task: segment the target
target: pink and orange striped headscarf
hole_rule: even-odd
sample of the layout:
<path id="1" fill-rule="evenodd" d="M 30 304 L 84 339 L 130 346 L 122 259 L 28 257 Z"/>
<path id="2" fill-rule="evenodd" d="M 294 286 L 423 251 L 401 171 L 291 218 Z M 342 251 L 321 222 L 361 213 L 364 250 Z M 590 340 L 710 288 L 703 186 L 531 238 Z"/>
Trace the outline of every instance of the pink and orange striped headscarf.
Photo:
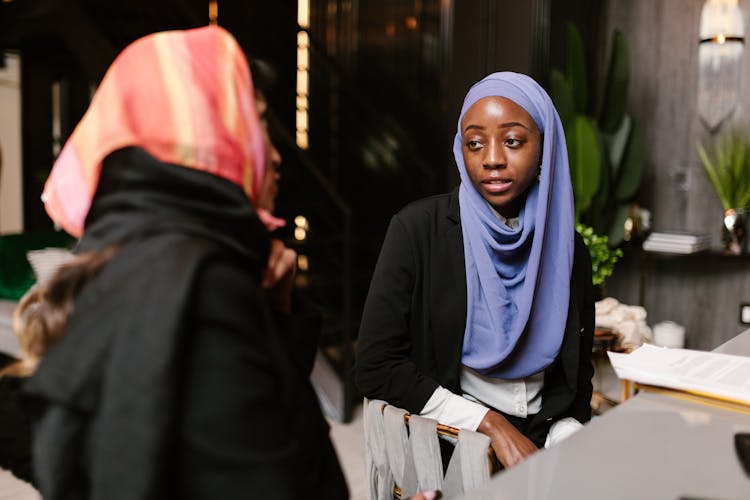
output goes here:
<path id="1" fill-rule="evenodd" d="M 204 171 L 227 179 L 241 186 L 254 204 L 262 185 L 265 168 L 264 139 L 256 109 L 254 91 L 247 62 L 236 40 L 223 28 L 211 26 L 191 30 L 162 32 L 146 36 L 129 45 L 115 60 L 105 75 L 86 113 L 63 148 L 46 183 L 42 198 L 48 215 L 72 236 L 82 236 L 86 217 L 99 181 L 103 159 L 113 151 L 128 146 L 141 146 L 158 160 Z"/>

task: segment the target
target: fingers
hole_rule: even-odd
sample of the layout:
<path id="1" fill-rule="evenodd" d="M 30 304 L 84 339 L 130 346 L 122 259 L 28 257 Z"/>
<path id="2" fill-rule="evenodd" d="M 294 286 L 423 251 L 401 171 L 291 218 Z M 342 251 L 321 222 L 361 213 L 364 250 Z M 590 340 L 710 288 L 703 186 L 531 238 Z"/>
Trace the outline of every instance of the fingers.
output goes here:
<path id="1" fill-rule="evenodd" d="M 488 411 L 479 426 L 477 430 L 489 436 L 491 440 L 492 447 L 498 459 L 504 467 L 509 467 L 519 463 L 538 449 L 530 440 L 511 424 L 500 414 L 493 411 Z"/>
<path id="2" fill-rule="evenodd" d="M 505 440 L 492 440 L 492 447 L 498 459 L 505 468 L 510 467 L 519 463 L 524 459 L 524 455 L 516 448 L 512 442 Z"/>
<path id="3" fill-rule="evenodd" d="M 286 247 L 280 240 L 275 239 L 271 241 L 271 245 L 268 262 L 263 279 L 262 286 L 267 289 L 272 288 L 284 279 L 292 279 L 296 273 L 297 259 L 297 255 L 295 251 Z"/>
<path id="4" fill-rule="evenodd" d="M 502 439 L 492 440 L 492 446 L 498 459 L 506 468 L 517 464 L 523 461 L 538 450 L 531 441 L 521 435 L 520 438 Z"/>

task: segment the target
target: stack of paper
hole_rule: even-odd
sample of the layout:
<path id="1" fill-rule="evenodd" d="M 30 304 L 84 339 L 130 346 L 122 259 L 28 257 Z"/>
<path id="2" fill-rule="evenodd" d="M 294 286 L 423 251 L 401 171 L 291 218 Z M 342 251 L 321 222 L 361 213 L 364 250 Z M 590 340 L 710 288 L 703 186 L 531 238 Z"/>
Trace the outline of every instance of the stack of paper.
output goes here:
<path id="1" fill-rule="evenodd" d="M 687 254 L 698 252 L 707 249 L 710 244 L 710 237 L 705 234 L 701 235 L 697 234 L 670 232 L 652 232 L 643 244 L 643 249 L 648 251 Z"/>
<path id="2" fill-rule="evenodd" d="M 607 352 L 617 377 L 648 385 L 669 388 L 750 406 L 750 357 L 692 350 L 663 348 L 646 344 L 629 354 Z"/>

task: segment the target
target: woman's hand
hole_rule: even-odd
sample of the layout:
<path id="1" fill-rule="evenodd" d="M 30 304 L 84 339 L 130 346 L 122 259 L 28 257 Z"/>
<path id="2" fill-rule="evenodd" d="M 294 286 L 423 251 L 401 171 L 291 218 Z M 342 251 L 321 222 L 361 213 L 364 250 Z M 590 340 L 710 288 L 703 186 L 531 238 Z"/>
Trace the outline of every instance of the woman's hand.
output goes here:
<path id="1" fill-rule="evenodd" d="M 491 445 L 498 459 L 505 468 L 515 465 L 519 463 L 538 450 L 535 445 L 500 414 L 491 410 L 486 413 L 486 414 L 476 430 L 486 435 L 491 438 Z"/>
<path id="2" fill-rule="evenodd" d="M 267 267 L 264 272 L 262 286 L 267 292 L 270 301 L 273 308 L 279 311 L 287 314 L 291 312 L 291 294 L 293 283 L 297 268 L 297 255 L 295 251 L 286 247 L 279 239 L 272 239 L 271 244 Z"/>

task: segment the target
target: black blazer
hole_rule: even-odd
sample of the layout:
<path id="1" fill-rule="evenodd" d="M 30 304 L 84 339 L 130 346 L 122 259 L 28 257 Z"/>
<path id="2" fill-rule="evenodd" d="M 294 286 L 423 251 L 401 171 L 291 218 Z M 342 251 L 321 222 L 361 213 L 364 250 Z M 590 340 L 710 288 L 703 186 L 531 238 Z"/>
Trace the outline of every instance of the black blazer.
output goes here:
<path id="1" fill-rule="evenodd" d="M 365 396 L 384 400 L 413 413 L 419 413 L 439 385 L 461 395 L 459 379 L 466 317 L 466 287 L 463 240 L 460 222 L 458 189 L 451 193 L 435 196 L 414 202 L 395 215 L 390 223 L 372 279 L 360 327 L 355 368 L 356 385 Z M 580 235 L 576 234 L 569 310 L 563 343 L 556 359 L 545 371 L 541 411 L 531 418 L 526 433 L 536 443 L 542 442 L 554 420 L 570 416 L 581 422 L 589 421 L 593 370 L 591 359 L 594 325 L 594 306 L 590 255 Z"/>

